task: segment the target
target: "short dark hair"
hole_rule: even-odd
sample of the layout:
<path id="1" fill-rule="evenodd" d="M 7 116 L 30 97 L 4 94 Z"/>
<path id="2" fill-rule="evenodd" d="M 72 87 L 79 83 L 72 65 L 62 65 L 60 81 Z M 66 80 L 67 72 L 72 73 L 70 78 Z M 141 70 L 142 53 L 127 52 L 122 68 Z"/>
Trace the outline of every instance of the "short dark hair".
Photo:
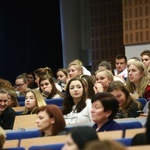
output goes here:
<path id="1" fill-rule="evenodd" d="M 98 66 L 98 68 L 102 66 L 102 67 L 106 67 L 106 69 L 111 70 L 111 63 L 107 61 L 102 61 Z"/>
<path id="2" fill-rule="evenodd" d="M 91 141 L 99 140 L 98 136 L 94 128 L 93 128 L 89 126 L 77 126 L 79 127 L 74 127 L 70 132 L 70 134 L 73 140 L 77 145 L 79 149 L 82 149 L 86 143 L 90 142 Z"/>
<path id="3" fill-rule="evenodd" d="M 27 84 L 28 80 L 25 74 L 21 74 L 17 76 L 16 79 L 17 80 L 18 79 L 22 79 L 25 84 L 26 82 Z"/>
<path id="4" fill-rule="evenodd" d="M 115 59 L 125 59 L 125 62 L 127 62 L 127 57 L 123 54 L 118 54 Z"/>
<path id="5" fill-rule="evenodd" d="M 140 56 L 147 55 L 150 57 L 150 50 L 145 50 L 141 52 Z"/>
<path id="6" fill-rule="evenodd" d="M 119 104 L 118 100 L 110 93 L 108 92 L 102 92 L 95 94 L 92 98 L 92 103 L 94 103 L 96 101 L 100 101 L 104 108 L 104 111 L 111 110 L 111 116 L 110 114 L 109 119 L 113 119 L 115 116 L 119 108 Z"/>

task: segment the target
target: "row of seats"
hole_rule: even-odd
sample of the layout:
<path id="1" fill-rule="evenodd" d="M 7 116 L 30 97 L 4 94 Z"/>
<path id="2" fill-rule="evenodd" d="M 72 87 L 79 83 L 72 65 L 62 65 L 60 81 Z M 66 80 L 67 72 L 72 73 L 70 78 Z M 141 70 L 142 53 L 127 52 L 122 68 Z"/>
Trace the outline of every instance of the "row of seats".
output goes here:
<path id="1" fill-rule="evenodd" d="M 24 147 L 26 149 L 32 150 L 31 147 L 37 148 L 38 147 L 43 148 L 47 148 L 39 145 L 52 146 L 57 147 L 59 144 L 59 148 L 64 144 L 66 139 L 66 135 L 58 135 L 56 136 L 44 137 L 32 138 L 22 139 L 19 141 L 20 140 L 6 140 L 6 142 L 4 146 L 4 148 L 8 148 L 13 146 L 20 147 Z M 146 130 L 134 129 L 129 129 L 131 130 L 127 130 L 130 134 L 130 136 L 125 138 L 122 138 L 122 132 L 124 132 L 120 130 L 116 131 L 99 132 L 97 133 L 99 137 L 100 140 L 104 140 L 107 139 L 111 140 L 115 140 L 125 145 L 126 146 L 130 146 L 131 144 L 132 139 L 135 134 L 140 133 L 142 133 Z M 13 145 L 12 146 L 12 141 L 13 141 Z M 55 150 L 57 149 L 52 149 Z M 132 136 L 131 134 L 132 132 Z M 16 146 L 15 144 L 16 142 Z"/>
<path id="2" fill-rule="evenodd" d="M 18 101 L 20 106 L 18 107 L 13 107 L 14 111 L 15 109 L 16 115 L 16 116 L 21 115 L 24 110 L 25 102 L 25 97 L 21 96 L 22 97 L 18 97 Z M 47 99 L 44 101 L 48 104 L 46 105 L 54 104 L 58 106 L 60 109 L 62 107 L 63 99 L 62 98 L 58 98 L 56 99 Z"/>
<path id="3" fill-rule="evenodd" d="M 29 147 L 29 150 L 61 150 L 62 146 L 63 148 L 64 143 L 60 143 L 56 144 L 50 144 L 37 146 L 33 146 Z M 141 145 L 139 146 L 128 146 L 128 150 L 142 150 L 140 149 L 145 150 L 146 150 L 150 149 L 150 145 Z M 27 150 L 23 147 L 18 147 L 14 148 L 4 149 L 5 150 Z"/>
<path id="4" fill-rule="evenodd" d="M 63 99 L 62 98 L 58 98 L 56 99 L 47 99 L 44 101 L 48 104 L 54 104 L 58 106 L 59 107 L 63 106 L 62 105 Z M 18 102 L 20 106 L 25 106 L 25 97 L 21 96 L 22 97 L 18 97 Z"/>
<path id="5" fill-rule="evenodd" d="M 55 104 L 59 106 L 62 106 L 62 100 L 64 99 L 60 98 L 58 99 L 50 99 L 46 100 L 47 104 Z M 20 106 L 24 106 L 25 98 L 24 96 L 21 96 L 17 97 L 18 103 L 19 101 Z M 145 98 L 138 98 L 137 100 L 141 103 L 142 107 L 142 109 L 143 109 L 147 101 Z M 55 102 L 56 101 L 52 101 L 55 100 L 59 100 Z M 53 100 L 50 102 L 49 101 L 49 100 Z"/>
<path id="6" fill-rule="evenodd" d="M 29 150 L 61 150 L 62 146 L 63 148 L 64 143 L 60 143 L 56 144 L 50 144 L 46 145 L 34 146 L 29 147 Z M 150 149 L 150 145 L 141 145 L 139 146 L 128 146 L 128 150 L 142 150 L 140 149 L 145 150 L 146 150 Z M 4 149 L 5 150 L 27 150 L 23 147 L 18 147 L 14 148 Z"/>
<path id="7" fill-rule="evenodd" d="M 28 130 L 27 130 L 23 128 L 21 128 L 25 130 L 21 130 L 21 129 L 20 127 L 18 131 L 14 130 L 15 131 L 7 131 L 6 133 L 7 137 L 6 135 L 6 140 L 10 140 L 17 139 L 19 140 L 27 138 L 31 138 L 40 137 L 40 135 L 41 135 L 39 130 L 36 128 Z M 130 129 L 143 129 L 140 131 L 144 131 L 145 128 L 143 128 L 141 123 L 137 121 L 133 122 L 123 123 L 119 123 L 126 129 L 123 131 L 121 131 L 121 135 L 122 133 L 121 137 L 119 134 L 119 137 L 124 138 L 128 136 L 129 138 L 129 135 L 127 131 Z M 75 127 L 67 127 L 64 129 L 69 132 L 70 130 L 74 128 Z M 100 132 L 101 135 L 102 133 L 104 137 L 104 133 L 103 132 Z"/>

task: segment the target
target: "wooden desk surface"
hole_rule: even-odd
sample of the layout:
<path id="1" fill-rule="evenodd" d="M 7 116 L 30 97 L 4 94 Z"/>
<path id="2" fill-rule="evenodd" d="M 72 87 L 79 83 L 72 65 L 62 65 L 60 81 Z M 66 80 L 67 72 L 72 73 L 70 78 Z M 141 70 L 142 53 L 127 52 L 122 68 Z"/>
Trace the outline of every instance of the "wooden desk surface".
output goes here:
<path id="1" fill-rule="evenodd" d="M 19 140 L 6 140 L 4 144 L 4 147 L 2 148 L 6 148 L 17 147 L 19 146 Z"/>
<path id="2" fill-rule="evenodd" d="M 20 143 L 21 148 L 22 147 L 25 147 L 27 149 L 31 146 L 39 145 L 52 144 L 61 143 L 65 143 L 66 139 L 66 135 L 56 135 L 58 136 L 54 136 L 44 137 L 34 138 L 22 139 Z"/>
<path id="3" fill-rule="evenodd" d="M 144 145 L 140 146 L 141 145 L 137 146 L 130 146 L 126 148 L 129 150 L 150 150 L 150 145 Z"/>
<path id="4" fill-rule="evenodd" d="M 29 115 L 20 115 L 15 117 L 14 126 L 13 125 L 13 130 L 18 130 L 18 128 L 24 128 L 26 129 L 31 128 L 29 129 L 33 128 L 37 128 L 36 120 L 37 116 L 37 114 L 31 114 Z"/>
<path id="5" fill-rule="evenodd" d="M 129 129 L 128 128 L 125 132 L 125 138 L 133 138 L 136 134 L 140 133 L 144 133 L 146 129 L 143 127 L 143 128 Z"/>
<path id="6" fill-rule="evenodd" d="M 110 139 L 111 140 L 115 139 L 119 139 L 123 137 L 123 131 L 121 130 L 115 130 L 117 131 L 113 131 L 99 132 L 97 133 L 100 140 Z"/>
<path id="7" fill-rule="evenodd" d="M 12 107 L 12 109 L 16 112 L 20 111 L 24 111 L 25 107 L 24 106 L 21 106 L 17 107 Z"/>

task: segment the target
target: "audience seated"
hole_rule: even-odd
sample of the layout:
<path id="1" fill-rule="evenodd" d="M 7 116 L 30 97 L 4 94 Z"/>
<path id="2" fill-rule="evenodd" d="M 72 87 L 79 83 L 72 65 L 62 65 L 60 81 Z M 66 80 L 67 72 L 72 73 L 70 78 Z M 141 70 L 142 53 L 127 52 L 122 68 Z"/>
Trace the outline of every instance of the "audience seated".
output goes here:
<path id="1" fill-rule="evenodd" d="M 47 75 L 43 75 L 45 76 L 40 77 L 39 82 L 39 89 L 44 98 L 49 99 L 59 98 L 63 98 L 64 96 L 57 88 L 51 76 Z"/>
<path id="2" fill-rule="evenodd" d="M 18 107 L 19 105 L 17 98 L 17 95 L 15 91 L 13 90 L 8 90 L 8 106 L 13 107 Z"/>
<path id="3" fill-rule="evenodd" d="M 11 83 L 11 82 L 8 81 L 8 80 L 1 78 L 0 79 L 0 89 L 2 89 L 2 88 L 6 90 L 14 90 L 14 88 Z"/>
<path id="4" fill-rule="evenodd" d="M 132 145 L 143 145 L 150 144 L 150 113 L 149 111 L 146 123 L 145 127 L 146 125 L 146 129 L 145 133 L 139 133 L 134 136 L 132 141 Z"/>
<path id="5" fill-rule="evenodd" d="M 142 51 L 140 55 L 141 57 L 141 59 L 146 68 L 150 67 L 150 50 L 146 50 Z"/>
<path id="6" fill-rule="evenodd" d="M 129 66 L 128 71 L 128 77 L 126 83 L 126 85 L 130 93 L 134 94 L 138 94 L 139 96 L 139 97 L 147 99 L 148 102 L 150 99 L 150 90 L 149 79 L 149 75 L 147 70 L 143 63 L 139 61 L 136 61 L 134 62 Z"/>
<path id="7" fill-rule="evenodd" d="M 115 66 L 116 68 L 114 70 L 114 74 L 123 77 L 121 78 L 125 78 L 123 79 L 126 80 L 128 76 L 127 65 L 127 57 L 123 54 L 118 54 L 115 59 Z"/>
<path id="8" fill-rule="evenodd" d="M 35 81 L 35 74 L 32 72 L 31 72 L 27 73 L 26 77 L 27 75 L 28 84 L 28 88 L 32 89 L 36 89 L 37 87 L 37 85 Z"/>
<path id="9" fill-rule="evenodd" d="M 66 91 L 62 107 L 62 112 L 63 112 L 66 123 L 66 124 L 79 123 L 91 122 L 91 100 L 89 99 L 87 99 L 86 94 L 84 81 L 81 78 L 77 77 L 73 77 L 75 78 L 71 78 L 67 84 Z"/>
<path id="10" fill-rule="evenodd" d="M 41 106 L 46 106 L 46 103 L 43 97 L 38 90 L 32 89 L 28 91 L 27 91 L 25 95 L 25 109 L 22 114 L 25 114 L 23 115 L 28 114 L 32 114 L 36 113 L 38 107 L 39 108 Z"/>
<path id="11" fill-rule="evenodd" d="M 85 81 L 85 86 L 87 97 L 87 99 L 90 99 L 91 101 L 91 99 L 94 94 L 95 93 L 93 88 L 94 86 L 94 81 L 92 77 L 88 75 L 81 75 L 80 78 L 83 79 L 84 83 Z"/>
<path id="12" fill-rule="evenodd" d="M 102 70 L 106 69 L 112 72 L 111 63 L 106 61 L 102 61 L 98 66 L 98 70 Z M 118 75 L 113 75 L 114 77 L 114 81 L 120 81 L 125 84 L 125 82 L 124 78 Z"/>
<path id="13" fill-rule="evenodd" d="M 17 96 L 25 96 L 25 93 L 29 90 L 28 86 L 28 82 L 27 78 L 25 74 L 20 74 L 22 75 L 18 75 L 15 80 L 15 85 Z"/>
<path id="14" fill-rule="evenodd" d="M 77 127 L 73 129 L 68 133 L 66 141 L 62 149 L 60 150 L 79 150 L 83 149 L 84 145 L 89 142 L 95 140 L 99 140 L 99 139 L 94 129 L 88 126 L 79 126 L 81 127 Z"/>
<path id="15" fill-rule="evenodd" d="M 16 114 L 14 110 L 10 107 L 8 105 L 8 92 L 4 89 L 0 89 L 0 126 L 4 129 L 12 129 L 13 127 L 14 122 Z"/>
<path id="16" fill-rule="evenodd" d="M 61 86 L 62 90 L 63 93 L 65 91 L 65 89 L 67 82 L 68 77 L 68 73 L 67 69 L 63 68 L 59 68 L 61 69 L 58 69 L 56 73 L 57 79 L 57 83 Z"/>
<path id="17" fill-rule="evenodd" d="M 96 123 L 93 126 L 94 129 L 98 132 L 104 131 L 119 130 L 123 130 L 124 128 L 118 123 L 113 120 L 117 112 L 119 107 L 119 103 L 117 99 L 111 94 L 107 92 L 102 92 L 94 95 L 92 99 L 92 108 L 91 112 L 92 116 L 92 120 Z"/>
<path id="18" fill-rule="evenodd" d="M 139 102 L 132 97 L 126 87 L 122 82 L 118 81 L 115 81 L 111 83 L 107 91 L 109 92 L 116 97 L 116 98 L 119 102 L 119 109 L 115 117 L 116 118 L 123 118 L 134 117 L 138 117 L 139 115 L 138 111 L 140 110 L 140 106 L 141 107 Z"/>
<path id="19" fill-rule="evenodd" d="M 62 91 L 61 86 L 56 83 L 56 80 L 53 75 L 51 68 L 47 67 L 43 68 L 39 68 L 35 70 L 34 71 L 35 77 L 35 81 L 39 89 L 39 81 L 41 77 L 47 75 L 51 76 L 54 82 L 57 89 L 61 92 Z"/>
<path id="20" fill-rule="evenodd" d="M 127 67 L 129 67 L 132 63 L 136 61 L 140 61 L 141 60 L 137 57 L 130 57 L 127 61 Z"/>
<path id="21" fill-rule="evenodd" d="M 43 68 L 37 68 L 37 69 L 33 71 L 35 76 L 35 81 L 38 87 L 39 87 L 39 81 L 42 76 L 46 75 L 50 75 L 52 77 L 53 76 L 51 68 L 47 67 Z"/>
<path id="22" fill-rule="evenodd" d="M 95 76 L 96 76 L 96 80 L 94 85 L 94 89 L 95 93 L 100 92 L 106 92 L 110 84 L 113 80 L 114 78 L 112 72 L 108 70 L 104 69 L 105 70 L 100 70 L 96 71 Z"/>
<path id="23" fill-rule="evenodd" d="M 83 73 L 82 62 L 79 60 L 75 60 L 73 61 L 68 64 L 68 69 L 67 67 L 68 73 L 68 77 L 67 84 L 69 80 L 74 77 L 81 76 Z"/>
<path id="24" fill-rule="evenodd" d="M 66 134 L 65 127 L 66 123 L 65 125 L 65 119 L 64 121 L 63 115 L 61 111 L 58 107 L 59 106 L 54 105 L 50 104 L 52 105 L 43 106 L 39 107 L 37 111 L 37 117 L 36 121 L 38 129 L 42 132 L 42 136 L 48 136 L 59 135 Z"/>

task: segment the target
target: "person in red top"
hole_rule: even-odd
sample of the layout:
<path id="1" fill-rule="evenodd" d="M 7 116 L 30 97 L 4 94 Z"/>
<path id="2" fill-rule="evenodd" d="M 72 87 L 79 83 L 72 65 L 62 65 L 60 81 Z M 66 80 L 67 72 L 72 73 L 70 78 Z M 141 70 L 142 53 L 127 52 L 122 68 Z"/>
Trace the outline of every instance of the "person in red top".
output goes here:
<path id="1" fill-rule="evenodd" d="M 129 67 L 128 72 L 128 77 L 126 83 L 126 85 L 130 93 L 134 94 L 138 94 L 140 96 L 138 97 L 144 98 L 148 101 L 150 101 L 150 89 L 149 78 L 149 74 L 147 69 L 142 62 L 138 61 L 135 61 L 137 62 L 133 62 Z"/>

